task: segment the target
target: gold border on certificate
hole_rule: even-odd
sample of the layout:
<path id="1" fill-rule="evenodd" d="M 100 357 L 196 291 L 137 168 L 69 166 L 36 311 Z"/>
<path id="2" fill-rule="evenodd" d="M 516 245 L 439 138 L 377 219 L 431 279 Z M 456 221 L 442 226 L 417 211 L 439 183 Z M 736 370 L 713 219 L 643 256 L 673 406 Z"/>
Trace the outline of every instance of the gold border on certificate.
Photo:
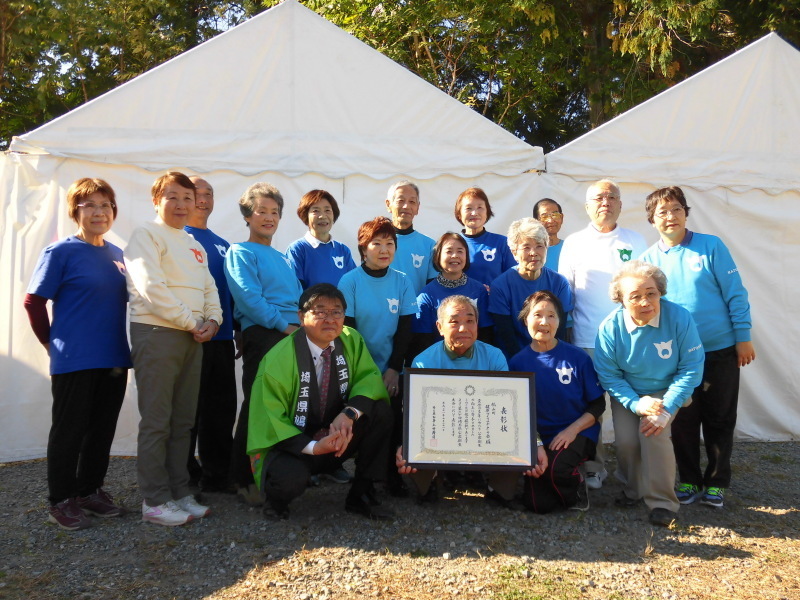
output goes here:
<path id="1" fill-rule="evenodd" d="M 535 393 L 532 373 L 423 369 L 408 368 L 405 372 L 404 409 L 404 457 L 409 465 L 419 468 L 502 470 L 526 470 L 536 463 Z"/>

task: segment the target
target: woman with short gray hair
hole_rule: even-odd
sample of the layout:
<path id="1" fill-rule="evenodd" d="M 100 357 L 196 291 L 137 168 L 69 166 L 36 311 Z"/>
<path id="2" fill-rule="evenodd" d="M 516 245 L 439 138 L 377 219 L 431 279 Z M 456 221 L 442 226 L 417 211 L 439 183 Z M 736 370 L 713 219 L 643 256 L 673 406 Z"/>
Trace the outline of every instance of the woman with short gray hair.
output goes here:
<path id="1" fill-rule="evenodd" d="M 557 335 L 559 339 L 566 339 L 567 316 L 574 306 L 572 291 L 565 277 L 545 266 L 549 237 L 543 225 L 533 218 L 523 218 L 512 223 L 508 231 L 508 244 L 518 264 L 504 272 L 490 284 L 489 311 L 495 323 L 495 341 L 508 360 L 532 341 L 527 329 L 517 318 L 526 299 L 532 294 L 541 290 L 549 290 L 558 297 L 563 307 L 564 314 L 560 316 L 561 325 Z"/>
<path id="2" fill-rule="evenodd" d="M 622 305 L 601 322 L 595 345 L 594 365 L 603 388 L 610 394 L 618 460 L 618 472 L 624 484 L 623 493 L 614 501 L 620 507 L 634 507 L 643 499 L 650 511 L 649 518 L 651 524 L 666 527 L 676 520 L 679 504 L 674 487 L 676 463 L 671 440 L 671 424 L 680 407 L 691 402 L 691 394 L 701 380 L 704 356 L 703 347 L 693 319 L 686 309 L 661 298 L 666 291 L 666 278 L 658 267 L 639 261 L 630 261 L 613 277 L 609 292 L 612 299 Z"/>

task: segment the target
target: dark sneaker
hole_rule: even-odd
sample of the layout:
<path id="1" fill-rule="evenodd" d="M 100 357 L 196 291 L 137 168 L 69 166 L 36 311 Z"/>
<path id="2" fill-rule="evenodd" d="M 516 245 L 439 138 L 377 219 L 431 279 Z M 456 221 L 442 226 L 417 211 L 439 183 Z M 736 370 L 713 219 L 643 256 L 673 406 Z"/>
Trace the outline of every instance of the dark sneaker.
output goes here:
<path id="1" fill-rule="evenodd" d="M 262 513 L 265 519 L 274 521 L 285 520 L 289 518 L 290 514 L 289 508 L 287 504 L 273 500 L 267 499 L 262 508 Z"/>
<path id="2" fill-rule="evenodd" d="M 724 504 L 724 500 L 725 488 L 715 487 L 709 487 L 705 492 L 700 500 L 701 504 L 715 508 L 723 508 Z"/>
<path id="3" fill-rule="evenodd" d="M 115 504 L 111 496 L 100 487 L 96 492 L 87 496 L 78 498 L 77 503 L 81 510 L 85 513 L 99 517 L 104 518 L 118 517 L 126 513 L 125 509 Z"/>
<path id="4" fill-rule="evenodd" d="M 84 513 L 79 506 L 75 498 L 70 498 L 49 507 L 49 522 L 56 524 L 62 529 L 67 530 L 78 530 L 87 528 L 92 526 L 92 522 Z"/>
<path id="5" fill-rule="evenodd" d="M 677 521 L 677 513 L 676 513 L 664 508 L 655 508 L 650 512 L 649 521 L 652 525 L 664 527 L 669 527 L 673 522 Z"/>
<path id="6" fill-rule="evenodd" d="M 321 476 L 334 482 L 338 484 L 344 484 L 351 483 L 353 478 L 351 474 L 345 469 L 342 466 L 330 472 L 322 473 Z"/>
<path id="7" fill-rule="evenodd" d="M 685 483 L 680 483 L 676 489 L 676 495 L 680 504 L 687 505 L 692 503 L 702 496 L 702 490 L 697 485 Z"/>
<path id="8" fill-rule="evenodd" d="M 639 499 L 631 499 L 622 491 L 619 496 L 615 498 L 614 503 L 617 507 L 630 508 L 638 505 L 642 501 Z"/>

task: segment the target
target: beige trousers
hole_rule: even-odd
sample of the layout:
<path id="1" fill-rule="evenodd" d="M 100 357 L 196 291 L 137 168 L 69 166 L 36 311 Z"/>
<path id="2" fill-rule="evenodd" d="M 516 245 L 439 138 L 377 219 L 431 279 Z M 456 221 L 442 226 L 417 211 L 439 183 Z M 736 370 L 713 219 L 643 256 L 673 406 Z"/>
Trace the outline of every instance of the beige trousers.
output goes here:
<path id="1" fill-rule="evenodd" d="M 679 505 L 674 488 L 676 463 L 671 438 L 671 426 L 674 416 L 660 434 L 646 437 L 640 431 L 640 416 L 627 409 L 613 397 L 611 403 L 618 465 L 616 476 L 624 485 L 624 492 L 627 497 L 633 499 L 643 498 L 649 509 L 664 508 L 674 512 L 678 511 Z M 663 397 L 663 393 L 649 395 L 659 398 Z"/>

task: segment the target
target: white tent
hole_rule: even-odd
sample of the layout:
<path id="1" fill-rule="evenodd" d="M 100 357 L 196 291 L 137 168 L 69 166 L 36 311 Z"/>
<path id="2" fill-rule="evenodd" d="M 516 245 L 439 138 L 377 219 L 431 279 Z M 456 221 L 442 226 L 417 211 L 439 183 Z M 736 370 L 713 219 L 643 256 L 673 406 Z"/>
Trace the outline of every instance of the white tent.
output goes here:
<path id="1" fill-rule="evenodd" d="M 542 151 L 523 142 L 293 0 L 272 9 L 12 142 L 10 152 L 0 158 L 0 190 L 2 194 L 0 273 L 0 412 L 0 461 L 43 456 L 49 427 L 50 398 L 47 357 L 31 332 L 21 303 L 39 253 L 45 245 L 74 231 L 62 201 L 68 185 L 81 176 L 106 178 L 116 190 L 121 211 L 108 240 L 123 247 L 132 229 L 153 216 L 148 190 L 156 176 L 171 168 L 204 175 L 216 189 L 216 209 L 209 226 L 232 242 L 247 238 L 235 201 L 250 183 L 267 180 L 277 185 L 288 203 L 275 245 L 281 250 L 305 231 L 293 210 L 301 195 L 312 188 L 328 189 L 341 204 L 342 216 L 333 233 L 355 251 L 355 233 L 361 222 L 385 212 L 385 192 L 393 181 L 406 176 L 420 183 L 422 209 L 415 226 L 432 237 L 458 227 L 451 211 L 458 193 L 470 185 L 481 185 L 493 200 L 496 214 L 492 229 L 503 232 L 522 205 L 526 216 L 543 163 Z M 132 375 L 113 449 L 115 453 L 135 454 L 137 415 Z"/>
<path id="2" fill-rule="evenodd" d="M 772 33 L 727 58 L 565 146 L 546 155 L 546 173 L 541 179 L 543 194 L 565 201 L 568 231 L 577 230 L 587 222 L 582 205 L 587 183 L 608 177 L 621 184 L 623 203 L 621 225 L 639 230 L 651 244 L 659 237 L 645 219 L 644 204 L 645 196 L 657 188 L 673 184 L 682 187 L 692 208 L 688 223 L 690 229 L 720 236 L 730 248 L 750 295 L 757 360 L 742 371 L 738 431 L 740 438 L 760 440 L 800 439 L 800 375 L 790 351 L 800 339 L 800 146 L 800 52 Z"/>

